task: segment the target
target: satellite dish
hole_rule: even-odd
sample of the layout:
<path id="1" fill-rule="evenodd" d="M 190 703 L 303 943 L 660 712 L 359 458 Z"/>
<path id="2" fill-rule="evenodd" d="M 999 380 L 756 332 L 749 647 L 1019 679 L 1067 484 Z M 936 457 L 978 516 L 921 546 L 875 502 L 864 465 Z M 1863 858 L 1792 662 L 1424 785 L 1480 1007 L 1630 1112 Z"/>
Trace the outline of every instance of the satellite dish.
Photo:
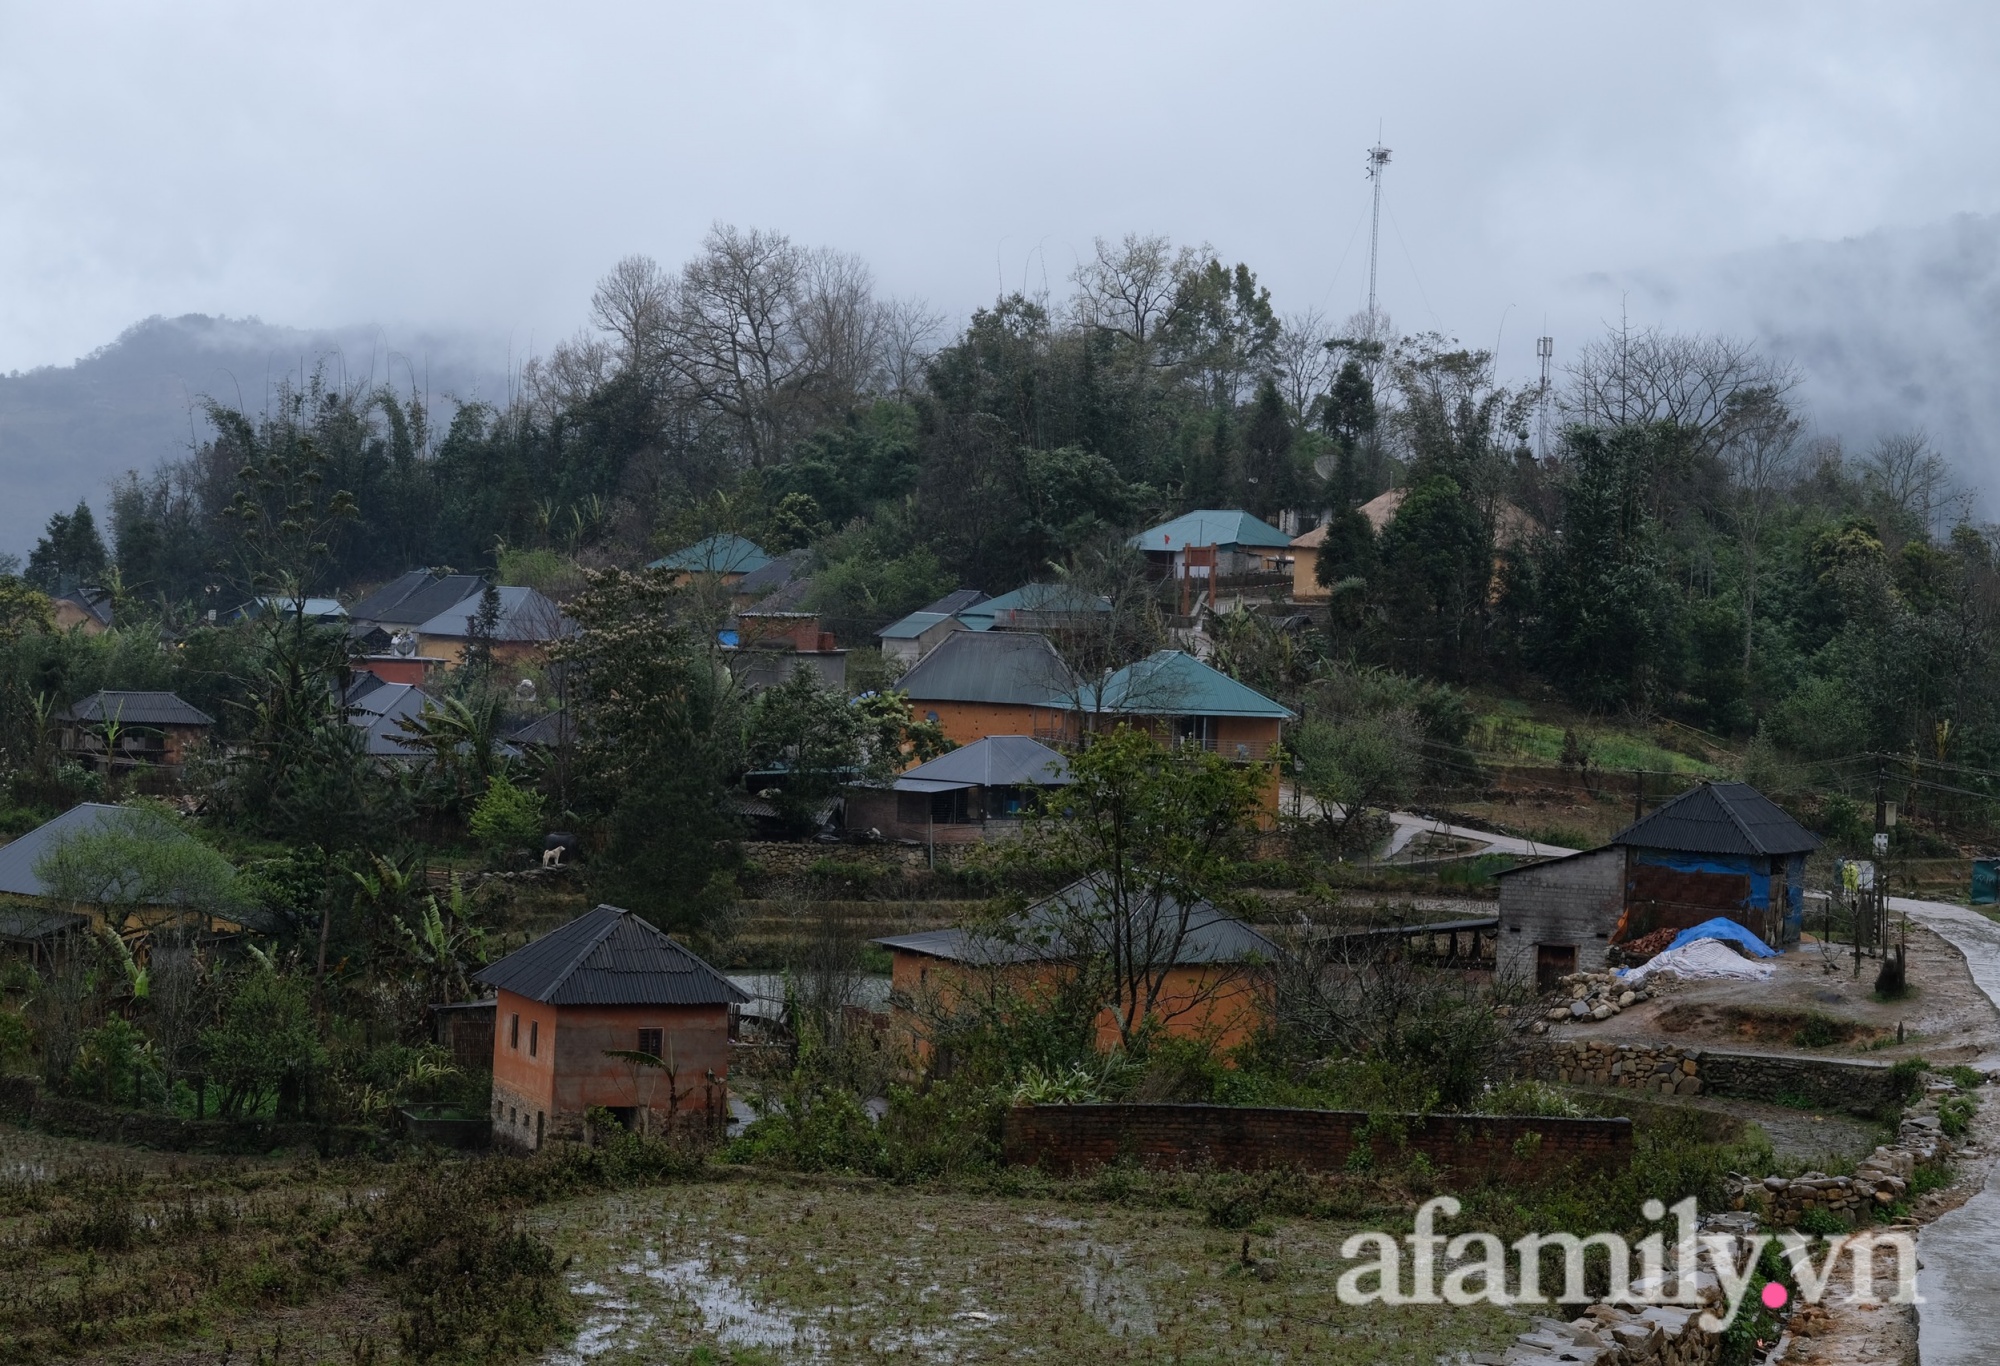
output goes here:
<path id="1" fill-rule="evenodd" d="M 405 631 L 396 633 L 392 638 L 391 645 L 392 654 L 406 658 L 415 656 L 417 649 L 417 639 L 413 633 Z"/>

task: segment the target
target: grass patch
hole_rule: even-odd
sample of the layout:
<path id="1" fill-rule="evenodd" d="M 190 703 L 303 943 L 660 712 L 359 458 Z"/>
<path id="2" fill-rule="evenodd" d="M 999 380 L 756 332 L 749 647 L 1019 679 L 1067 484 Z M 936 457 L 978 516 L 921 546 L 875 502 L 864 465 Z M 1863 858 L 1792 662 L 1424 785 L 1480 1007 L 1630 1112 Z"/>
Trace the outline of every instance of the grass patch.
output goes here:
<path id="1" fill-rule="evenodd" d="M 1484 760 L 1553 768 L 1561 763 L 1566 729 L 1573 730 L 1588 752 L 1594 770 L 1682 774 L 1693 777 L 1719 777 L 1722 771 L 1714 765 L 1663 746 L 1649 738 L 1613 728 L 1581 724 L 1569 727 L 1516 714 L 1487 713 L 1473 719 L 1468 745 Z"/>

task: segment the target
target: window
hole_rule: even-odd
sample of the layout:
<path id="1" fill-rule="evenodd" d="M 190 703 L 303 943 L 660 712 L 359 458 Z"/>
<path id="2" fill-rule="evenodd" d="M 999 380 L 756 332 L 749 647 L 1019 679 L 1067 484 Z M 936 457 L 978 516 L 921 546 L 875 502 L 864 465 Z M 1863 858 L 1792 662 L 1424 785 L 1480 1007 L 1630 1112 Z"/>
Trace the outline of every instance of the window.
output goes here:
<path id="1" fill-rule="evenodd" d="M 519 1014 L 513 1012 L 510 1016 L 509 1035 L 509 1047 L 515 1051 L 519 1049 Z"/>
<path id="2" fill-rule="evenodd" d="M 643 1028 L 637 1031 L 638 1035 L 637 1051 L 658 1058 L 663 1058 L 663 1030 L 656 1028 Z"/>
<path id="3" fill-rule="evenodd" d="M 531 1058 L 538 1056 L 538 1043 L 539 1021 L 530 1021 L 529 1054 Z"/>

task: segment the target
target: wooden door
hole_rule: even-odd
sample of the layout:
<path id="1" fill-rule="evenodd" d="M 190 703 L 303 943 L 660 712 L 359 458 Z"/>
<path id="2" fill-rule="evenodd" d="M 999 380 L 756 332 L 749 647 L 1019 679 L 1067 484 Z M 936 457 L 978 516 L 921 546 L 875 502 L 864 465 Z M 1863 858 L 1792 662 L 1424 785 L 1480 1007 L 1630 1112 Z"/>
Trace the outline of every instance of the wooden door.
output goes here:
<path id="1" fill-rule="evenodd" d="M 1572 945 L 1536 944 L 1536 983 L 1538 992 L 1547 992 L 1556 988 L 1560 978 L 1576 971 L 1577 949 Z"/>

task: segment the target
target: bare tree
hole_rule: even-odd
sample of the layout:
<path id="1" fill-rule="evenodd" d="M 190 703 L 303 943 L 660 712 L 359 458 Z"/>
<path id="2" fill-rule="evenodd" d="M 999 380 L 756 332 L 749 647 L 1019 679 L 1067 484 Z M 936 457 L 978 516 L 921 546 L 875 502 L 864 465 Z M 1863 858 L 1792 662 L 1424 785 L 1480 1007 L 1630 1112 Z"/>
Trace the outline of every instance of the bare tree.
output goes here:
<path id="1" fill-rule="evenodd" d="M 823 416 L 852 401 L 876 371 L 883 328 L 866 266 L 850 255 L 799 248 L 782 234 L 717 225 L 705 238 L 702 253 L 684 266 L 675 284 L 662 351 L 666 367 L 701 402 L 732 421 L 748 463 L 759 467 L 780 458 L 786 441 Z"/>
<path id="2" fill-rule="evenodd" d="M 1905 519 L 1920 535 L 1934 532 L 1939 513 L 1953 503 L 1949 464 L 1931 448 L 1927 434 L 1922 429 L 1882 437 L 1861 464 L 1864 483 L 1882 504 Z"/>
<path id="3" fill-rule="evenodd" d="M 1325 319 L 1316 309 L 1286 315 L 1282 318 L 1273 356 L 1276 379 L 1294 422 L 1303 423 L 1311 421 L 1315 410 L 1328 391 L 1341 362 L 1329 344 L 1331 337 Z"/>
<path id="4" fill-rule="evenodd" d="M 908 400 L 923 388 L 925 368 L 936 350 L 936 338 L 945 321 L 943 315 L 932 311 L 924 301 L 893 299 L 881 305 L 881 358 L 877 386 L 891 397 Z"/>
<path id="5" fill-rule="evenodd" d="M 1780 397 L 1762 389 L 1743 392 L 1727 425 L 1721 453 L 1731 479 L 1730 511 L 1742 557 L 1745 589 L 1743 640 L 1743 666 L 1746 676 L 1751 669 L 1761 540 L 1774 506 L 1792 481 L 1800 448 L 1799 439 L 1803 424 Z"/>
<path id="6" fill-rule="evenodd" d="M 1785 400 L 1801 381 L 1796 366 L 1761 355 L 1750 343 L 1718 336 L 1672 333 L 1649 327 L 1635 333 L 1622 328 L 1586 345 L 1565 372 L 1567 383 L 1561 398 L 1564 413 L 1573 421 L 1597 427 L 1668 422 L 1695 436 L 1700 447 L 1712 454 L 1725 439 L 1742 394 L 1761 391 L 1774 400 Z"/>
<path id="7" fill-rule="evenodd" d="M 1144 355 L 1149 355 L 1161 332 L 1171 324 L 1184 279 L 1199 269 L 1210 248 L 1173 247 L 1167 236 L 1128 234 L 1115 245 L 1102 238 L 1095 239 L 1093 259 L 1079 265 L 1071 278 L 1078 289 L 1072 305 L 1079 323 L 1086 327 L 1111 332 L 1131 342 Z"/>
<path id="8" fill-rule="evenodd" d="M 591 319 L 600 329 L 616 337 L 624 365 L 639 370 L 649 370 L 659 354 L 668 329 L 673 300 L 672 282 L 649 256 L 633 255 L 621 259 L 596 287 L 591 300 Z"/>

